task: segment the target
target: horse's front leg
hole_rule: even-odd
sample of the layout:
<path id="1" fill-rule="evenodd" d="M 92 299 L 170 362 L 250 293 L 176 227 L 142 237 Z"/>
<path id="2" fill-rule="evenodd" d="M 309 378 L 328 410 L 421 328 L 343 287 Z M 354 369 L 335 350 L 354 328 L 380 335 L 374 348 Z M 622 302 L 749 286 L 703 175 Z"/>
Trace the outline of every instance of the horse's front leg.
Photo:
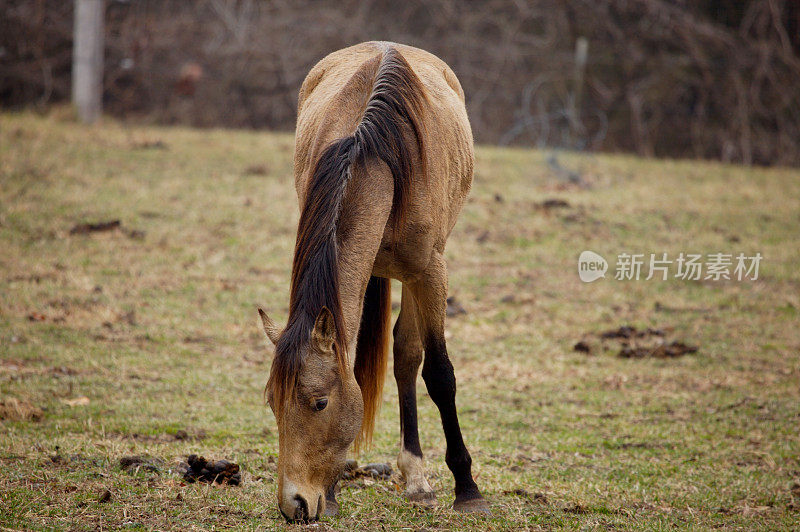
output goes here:
<path id="1" fill-rule="evenodd" d="M 416 391 L 416 383 L 423 350 L 416 324 L 416 306 L 411 294 L 405 286 L 403 288 L 400 313 L 394 327 L 394 342 L 393 346 L 394 362 L 394 373 L 398 389 L 400 413 L 401 439 L 401 446 L 397 461 L 398 466 L 406 482 L 405 495 L 411 501 L 431 506 L 436 503 L 435 493 L 426 479 L 422 452 L 419 440 L 417 414 Z"/>
<path id="2" fill-rule="evenodd" d="M 447 275 L 446 264 L 441 254 L 435 253 L 428 267 L 423 274 L 409 286 L 414 296 L 417 307 L 417 321 L 425 353 L 422 371 L 422 376 L 430 396 L 439 410 L 447 445 L 446 450 L 446 463 L 454 476 L 456 497 L 453 506 L 456 511 L 490 513 L 489 506 L 481 494 L 472 476 L 471 469 L 472 460 L 463 440 L 456 409 L 456 382 L 453 368 L 447 353 L 444 330 L 447 290 Z"/>

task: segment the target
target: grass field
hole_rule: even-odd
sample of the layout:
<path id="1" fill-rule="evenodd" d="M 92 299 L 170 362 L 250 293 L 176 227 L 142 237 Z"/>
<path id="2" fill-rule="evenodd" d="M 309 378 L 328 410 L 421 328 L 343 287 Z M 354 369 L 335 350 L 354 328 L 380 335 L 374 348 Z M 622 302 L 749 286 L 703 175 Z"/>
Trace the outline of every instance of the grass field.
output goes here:
<path id="1" fill-rule="evenodd" d="M 474 457 L 474 473 L 494 511 L 491 518 L 456 515 L 451 511 L 453 480 L 444 463 L 444 442 L 437 413 L 419 381 L 421 442 L 440 506 L 428 511 L 404 502 L 401 480 L 358 480 L 342 487 L 340 516 L 313 526 L 334 530 L 417 529 L 798 529 L 800 511 L 800 171 L 787 169 L 756 169 L 708 163 L 643 160 L 627 156 L 558 154 L 557 166 L 577 171 L 589 186 L 564 184 L 545 152 L 478 147 L 474 189 L 449 242 L 450 292 L 467 312 L 448 318 L 448 341 L 459 384 L 458 402 L 465 437 Z M 291 173 L 293 138 L 288 134 L 131 127 L 112 122 L 96 128 L 82 127 L 57 114 L 47 117 L 24 114 L 0 114 L 0 525 L 4 529 L 266 529 L 287 527 L 278 514 L 275 498 L 276 427 L 261 399 L 272 352 L 259 325 L 255 304 L 261 302 L 276 319 L 285 320 L 291 259 L 298 213 Z M 614 280 L 614 261 L 620 253 L 666 254 L 673 259 L 680 253 L 762 253 L 758 280 Z M 674 358 L 621 358 L 618 340 L 599 340 L 598 334 L 625 325 L 663 330 L 669 338 L 699 347 L 697 352 Z M 189 453 L 233 460 L 243 467 L 241 487 L 184 484 L 175 469 Z M 374 447 L 357 458 L 361 462 L 394 462 L 399 443 L 396 390 L 389 371 Z M 590 249 L 610 260 L 606 278 L 589 284 L 578 280 L 577 257 Z M 148 455 L 157 467 L 122 470 L 119 459 L 131 455 Z M 76 224 L 120 220 L 113 230 L 82 234 Z M 565 200 L 567 206 L 542 207 L 551 199 Z M 583 339 L 590 353 L 572 349 Z"/>

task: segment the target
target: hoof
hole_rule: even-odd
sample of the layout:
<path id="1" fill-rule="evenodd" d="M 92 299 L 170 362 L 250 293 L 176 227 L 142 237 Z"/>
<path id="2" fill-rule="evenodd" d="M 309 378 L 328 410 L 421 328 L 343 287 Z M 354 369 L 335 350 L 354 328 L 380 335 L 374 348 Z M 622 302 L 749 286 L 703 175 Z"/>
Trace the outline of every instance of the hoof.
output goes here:
<path id="1" fill-rule="evenodd" d="M 338 515 L 339 511 L 339 506 L 338 502 L 334 499 L 335 500 L 326 499 L 325 509 L 324 514 L 325 517 L 334 517 Z"/>
<path id="2" fill-rule="evenodd" d="M 339 504 L 336 499 L 337 487 L 336 482 L 332 487 L 328 489 L 325 499 L 325 510 L 323 515 L 326 517 L 334 517 L 338 515 L 339 511 Z"/>
<path id="3" fill-rule="evenodd" d="M 410 493 L 406 492 L 405 496 L 408 501 L 416 505 L 427 507 L 432 507 L 436 505 L 436 495 L 434 491 L 428 492 L 421 491 L 419 492 Z"/>
<path id="4" fill-rule="evenodd" d="M 480 497 L 464 500 L 456 500 L 453 505 L 453 509 L 458 512 L 476 514 L 491 515 L 491 511 L 487 502 L 484 498 Z"/>

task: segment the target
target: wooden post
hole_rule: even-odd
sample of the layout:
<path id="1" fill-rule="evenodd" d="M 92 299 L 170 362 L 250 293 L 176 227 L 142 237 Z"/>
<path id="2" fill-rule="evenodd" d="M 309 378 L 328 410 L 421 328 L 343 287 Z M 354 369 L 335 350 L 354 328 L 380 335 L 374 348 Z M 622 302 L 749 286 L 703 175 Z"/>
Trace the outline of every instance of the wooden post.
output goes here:
<path id="1" fill-rule="evenodd" d="M 104 40 L 104 15 L 105 9 L 104 0 L 75 0 L 73 53 L 72 76 L 72 100 L 77 109 L 80 119 L 86 123 L 93 123 L 100 117 L 102 110 L 103 64 Z"/>
<path id="2" fill-rule="evenodd" d="M 573 142 L 585 136 L 585 129 L 580 119 L 580 114 L 582 102 L 582 96 L 584 80 L 584 76 L 588 55 L 588 40 L 584 37 L 577 37 L 575 48 L 575 62 L 573 76 L 573 89 L 571 97 L 568 101 L 567 117 L 569 121 L 570 131 Z"/>
<path id="3" fill-rule="evenodd" d="M 582 101 L 582 96 L 584 81 L 584 77 L 588 55 L 588 48 L 589 44 L 587 38 L 583 37 L 579 37 L 576 41 L 575 50 L 575 66 L 573 75 L 574 79 L 574 103 L 576 115 L 580 112 Z"/>

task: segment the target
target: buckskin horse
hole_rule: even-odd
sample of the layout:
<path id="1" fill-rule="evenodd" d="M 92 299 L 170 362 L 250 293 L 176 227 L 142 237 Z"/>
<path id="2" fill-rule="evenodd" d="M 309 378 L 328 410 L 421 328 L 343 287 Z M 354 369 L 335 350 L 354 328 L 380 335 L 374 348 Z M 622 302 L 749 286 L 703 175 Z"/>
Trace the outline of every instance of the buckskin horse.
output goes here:
<path id="1" fill-rule="evenodd" d="M 436 56 L 414 47 L 384 42 L 369 42 L 334 52 L 315 65 L 300 88 L 294 162 L 295 183 L 301 209 L 292 268 L 288 323 L 283 331 L 259 308 L 264 330 L 276 349 L 265 394 L 277 420 L 279 438 L 278 495 L 280 512 L 290 521 L 308 521 L 338 512 L 334 488 L 344 466 L 349 446 L 370 444 L 387 365 L 391 311 L 390 278 L 402 282 L 402 304 L 394 329 L 394 373 L 399 393 L 401 445 L 397 463 L 406 483 L 405 496 L 418 503 L 433 504 L 436 496 L 425 475 L 417 424 L 416 383 L 419 367 L 430 396 L 439 410 L 446 440 L 446 462 L 455 479 L 455 510 L 488 513 L 489 509 L 471 474 L 471 458 L 463 440 L 456 410 L 456 381 L 445 343 L 447 269 L 443 254 L 446 242 L 471 186 L 474 160 L 473 142 L 460 83 L 450 68 Z"/>

